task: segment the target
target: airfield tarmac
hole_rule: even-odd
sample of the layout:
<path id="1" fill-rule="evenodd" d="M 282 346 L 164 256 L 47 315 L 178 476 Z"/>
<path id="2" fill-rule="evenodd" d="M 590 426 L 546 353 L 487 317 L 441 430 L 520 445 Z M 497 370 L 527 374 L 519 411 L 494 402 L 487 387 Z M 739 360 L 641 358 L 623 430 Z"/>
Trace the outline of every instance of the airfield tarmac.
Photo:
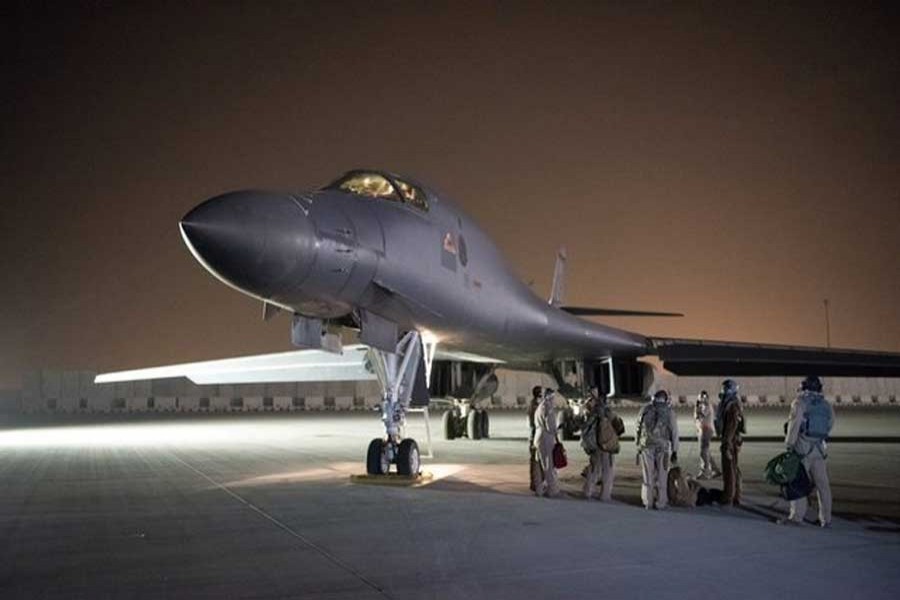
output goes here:
<path id="1" fill-rule="evenodd" d="M 538 499 L 528 493 L 525 416 L 520 412 L 492 412 L 490 441 L 439 440 L 440 415 L 431 416 L 435 458 L 422 461 L 435 479 L 419 489 L 353 484 L 349 475 L 362 472 L 366 443 L 381 432 L 378 418 L 372 413 L 322 413 L 151 419 L 58 425 L 35 422 L 7 422 L 0 433 L 0 598 L 442 598 L 733 597 L 897 598 L 900 593 L 900 447 L 888 438 L 900 435 L 900 410 L 847 409 L 839 412 L 835 436 L 853 440 L 832 443 L 829 464 L 834 493 L 834 529 L 777 526 L 771 521 L 787 509 L 761 478 L 762 466 L 782 447 L 778 442 L 748 441 L 742 454 L 747 509 L 698 508 L 645 511 L 638 502 L 639 479 L 632 442 L 623 444 L 613 505 L 578 499 L 585 457 L 577 442 L 567 442 L 570 466 L 561 472 L 564 499 Z M 749 436 L 766 439 L 779 435 L 787 410 L 748 410 Z M 422 415 L 410 416 L 409 432 L 427 453 Z M 697 443 L 683 442 L 679 460 L 690 469 L 696 468 Z M 687 412 L 680 419 L 683 436 L 693 435 Z M 633 433 L 633 411 L 623 411 L 629 433 Z"/>

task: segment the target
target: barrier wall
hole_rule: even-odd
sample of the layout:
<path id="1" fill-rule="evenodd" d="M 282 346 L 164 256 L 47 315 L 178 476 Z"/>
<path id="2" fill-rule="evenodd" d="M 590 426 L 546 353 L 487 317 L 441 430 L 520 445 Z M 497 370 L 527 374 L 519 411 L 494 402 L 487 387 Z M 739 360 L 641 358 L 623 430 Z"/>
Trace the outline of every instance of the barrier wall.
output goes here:
<path id="1" fill-rule="evenodd" d="M 25 413 L 132 413 L 177 412 L 193 413 L 224 412 L 331 411 L 372 410 L 380 404 L 380 391 L 378 382 L 328 382 L 222 385 L 196 385 L 185 378 L 97 385 L 93 383 L 94 373 L 87 371 L 58 371 L 46 369 L 26 375 L 22 391 L 7 392 L 5 404 Z M 880 406 L 896 406 L 900 397 L 900 378 L 825 378 L 825 395 L 835 405 L 853 407 Z M 555 387 L 556 383 L 547 373 L 497 369 L 499 388 L 491 400 L 491 407 L 497 409 L 524 409 L 534 386 Z M 744 402 L 751 407 L 790 405 L 802 378 L 794 377 L 747 377 L 737 379 Z M 715 399 L 722 377 L 678 377 L 666 372 L 656 371 L 652 389 L 668 388 L 676 405 L 691 405 L 700 390 L 705 389 Z"/>

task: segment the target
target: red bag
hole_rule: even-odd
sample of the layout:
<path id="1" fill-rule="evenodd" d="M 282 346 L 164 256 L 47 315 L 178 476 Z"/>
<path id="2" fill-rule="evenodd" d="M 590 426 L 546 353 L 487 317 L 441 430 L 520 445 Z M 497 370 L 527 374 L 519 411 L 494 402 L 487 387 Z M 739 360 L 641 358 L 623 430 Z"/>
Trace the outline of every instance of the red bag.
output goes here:
<path id="1" fill-rule="evenodd" d="M 565 448 L 561 442 L 557 440 L 552 452 L 554 467 L 558 469 L 565 468 L 568 464 L 566 451 Z"/>

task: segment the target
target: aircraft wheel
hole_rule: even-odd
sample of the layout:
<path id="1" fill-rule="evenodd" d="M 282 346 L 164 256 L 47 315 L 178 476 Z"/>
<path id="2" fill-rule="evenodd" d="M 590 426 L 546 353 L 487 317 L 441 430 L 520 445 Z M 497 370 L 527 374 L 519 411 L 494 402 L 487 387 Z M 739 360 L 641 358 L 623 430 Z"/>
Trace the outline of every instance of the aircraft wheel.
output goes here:
<path id="1" fill-rule="evenodd" d="M 481 438 L 485 439 L 489 439 L 489 414 L 487 410 L 481 410 L 481 420 L 480 418 L 481 426 Z"/>
<path id="2" fill-rule="evenodd" d="M 480 411 L 473 409 L 468 411 L 467 420 L 467 434 L 470 440 L 477 440 L 481 438 L 481 420 L 479 416 Z"/>
<path id="3" fill-rule="evenodd" d="M 457 425 L 455 416 L 452 411 L 448 410 L 443 413 L 442 422 L 444 434 L 444 438 L 447 440 L 451 440 L 457 438 Z"/>
<path id="4" fill-rule="evenodd" d="M 379 438 L 375 438 L 370 442 L 367 453 L 367 473 L 370 475 L 380 475 L 387 474 L 390 466 L 384 451 L 384 447 L 385 443 L 383 439 Z"/>
<path id="5" fill-rule="evenodd" d="M 401 441 L 398 449 L 397 464 L 398 474 L 408 476 L 414 476 L 419 474 L 420 464 L 420 457 L 417 444 L 414 439 L 408 438 Z"/>

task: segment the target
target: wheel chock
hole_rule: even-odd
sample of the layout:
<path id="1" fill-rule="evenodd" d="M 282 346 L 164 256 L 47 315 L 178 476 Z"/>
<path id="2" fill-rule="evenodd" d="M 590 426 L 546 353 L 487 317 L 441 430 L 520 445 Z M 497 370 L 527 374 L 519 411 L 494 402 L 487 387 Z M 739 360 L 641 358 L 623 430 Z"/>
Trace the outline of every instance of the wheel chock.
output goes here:
<path id="1" fill-rule="evenodd" d="M 400 475 L 396 473 L 391 473 L 379 475 L 363 474 L 355 474 L 350 476 L 350 480 L 354 483 L 376 485 L 403 486 L 412 487 L 426 484 L 433 480 L 433 473 L 424 471 L 414 476 Z"/>

